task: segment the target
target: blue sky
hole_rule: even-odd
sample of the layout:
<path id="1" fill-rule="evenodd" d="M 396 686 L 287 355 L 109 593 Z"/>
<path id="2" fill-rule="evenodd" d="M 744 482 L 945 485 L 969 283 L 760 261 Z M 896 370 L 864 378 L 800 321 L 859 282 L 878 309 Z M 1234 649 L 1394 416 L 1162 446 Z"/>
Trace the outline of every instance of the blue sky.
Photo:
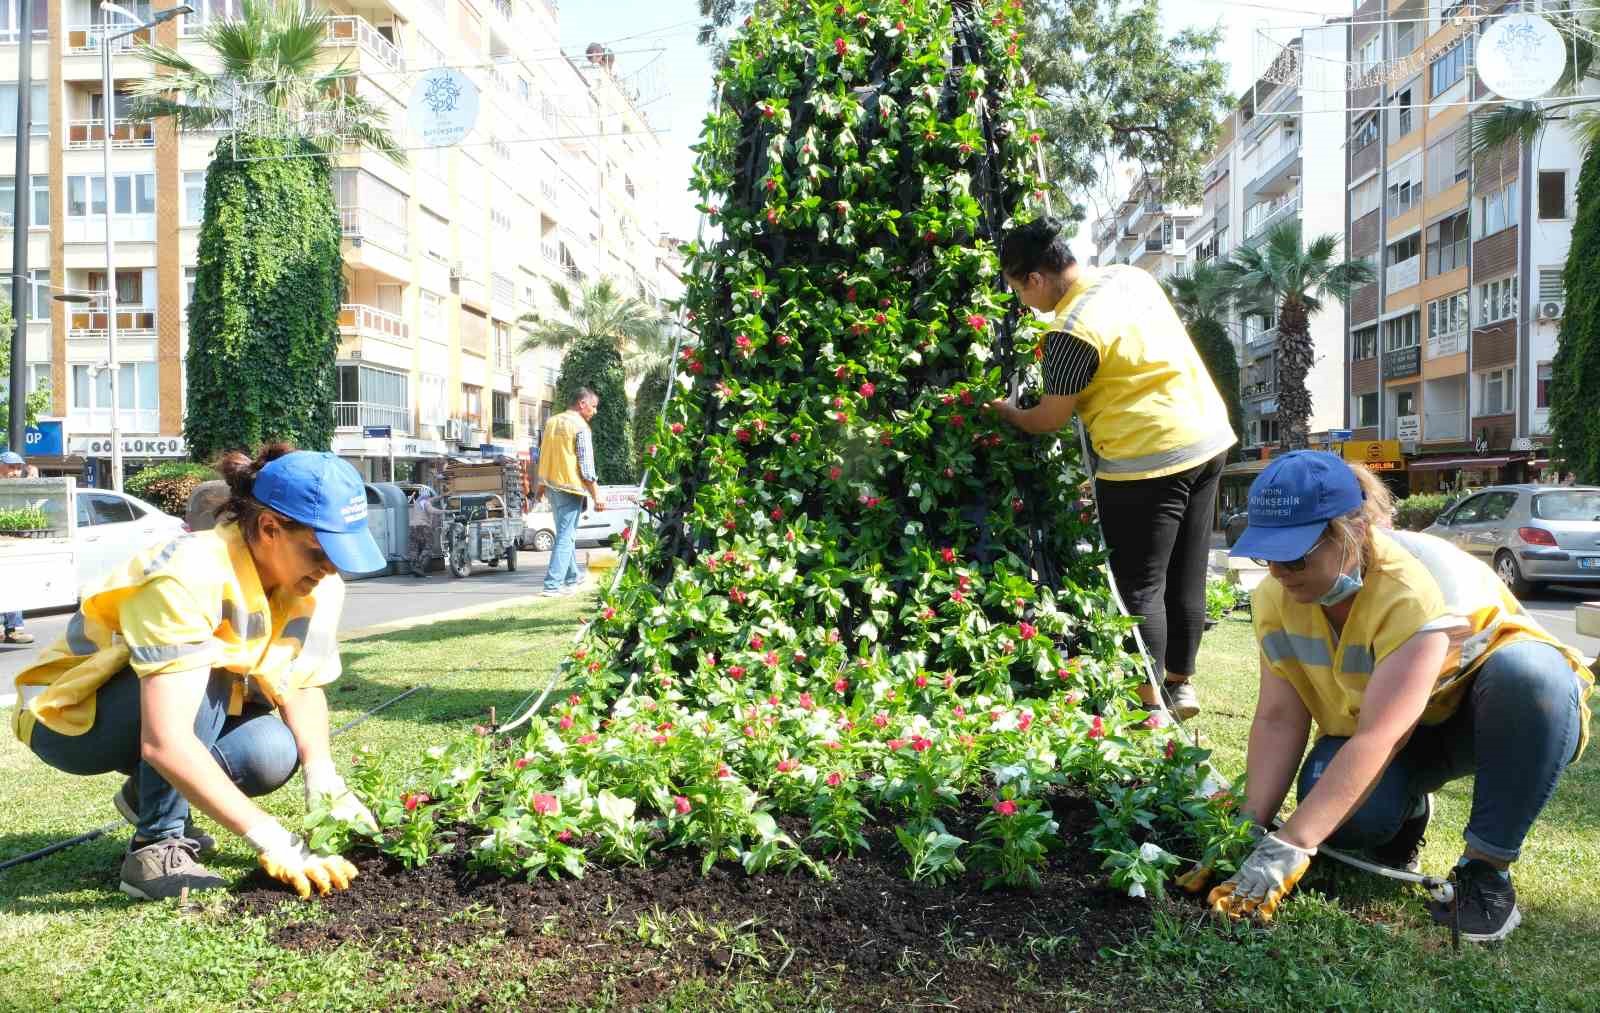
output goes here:
<path id="1" fill-rule="evenodd" d="M 650 68 L 646 85 L 647 114 L 653 126 L 662 132 L 666 158 L 662 171 L 669 180 L 682 180 L 683 190 L 664 186 L 663 226 L 681 237 L 691 239 L 698 219 L 687 183 L 693 159 L 688 147 L 696 142 L 711 99 L 711 72 L 705 51 L 695 43 L 698 4 L 693 0 L 571 0 L 561 5 L 562 46 L 571 54 L 581 54 L 589 42 L 602 42 L 617 52 L 617 71 L 624 75 Z M 1261 28 L 1280 42 L 1292 36 L 1294 27 L 1317 25 L 1327 16 L 1349 14 L 1353 8 L 1347 0 L 1163 0 L 1163 23 L 1169 33 L 1186 27 L 1207 28 L 1220 23 L 1226 32 L 1219 54 L 1230 66 L 1230 89 L 1236 94 L 1249 87 L 1252 70 L 1252 42 Z"/>

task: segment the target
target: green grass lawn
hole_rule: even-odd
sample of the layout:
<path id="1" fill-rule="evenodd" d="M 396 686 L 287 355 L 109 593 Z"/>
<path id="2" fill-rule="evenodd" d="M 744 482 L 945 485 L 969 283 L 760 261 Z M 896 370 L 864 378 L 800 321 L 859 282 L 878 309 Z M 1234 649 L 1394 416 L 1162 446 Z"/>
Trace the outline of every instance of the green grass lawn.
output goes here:
<path id="1" fill-rule="evenodd" d="M 1100 968 L 1107 994 L 1059 993 L 1060 1008 L 1107 1005 L 1113 997 L 1134 1009 L 1600 1009 L 1600 936 L 1592 921 L 1600 903 L 1600 768 L 1593 751 L 1565 777 L 1515 872 L 1525 923 L 1506 945 L 1451 953 L 1447 934 L 1428 921 L 1417 891 L 1319 864 L 1270 930 L 1220 928 L 1188 905 L 1166 905 L 1152 930 L 1105 953 Z M 225 891 L 198 898 L 193 907 L 128 902 L 116 889 L 117 868 L 129 831 L 115 833 L 0 874 L 0 1010 L 399 1009 L 430 1005 L 419 990 L 445 961 L 504 1008 L 545 1008 L 523 991 L 538 981 L 560 980 L 561 967 L 524 966 L 508 974 L 498 929 L 488 926 L 478 947 L 399 956 L 353 944 L 318 952 L 286 950 L 270 942 L 272 930 L 288 920 L 318 917 L 316 906 L 288 902 L 268 917 L 238 918 Z M 330 691 L 335 727 L 415 684 L 427 687 L 336 739 L 335 757 L 346 764 L 359 747 L 415 752 L 498 710 L 502 717 L 549 677 L 587 603 L 555 601 L 347 642 L 344 676 Z M 0 743 L 5 822 L 0 831 L 0 861 L 100 825 L 115 816 L 109 801 L 120 777 L 75 778 L 55 773 L 7 736 Z M 1243 616 L 1226 621 L 1205 637 L 1199 683 L 1206 712 L 1193 723 L 1227 775 L 1240 772 L 1256 681 L 1256 652 Z M 860 986 L 817 970 L 778 986 L 746 972 L 686 977 L 659 1005 L 670 1009 L 859 1008 Z M 1470 802 L 1470 783 L 1458 783 L 1443 793 L 1424 861 L 1441 874 L 1455 861 Z M 230 880 L 255 868 L 247 846 L 225 835 L 212 867 Z M 298 778 L 265 804 L 288 824 L 302 815 Z M 1023 943 L 987 958 L 1014 964 L 1027 980 L 1027 949 Z M 612 1005 L 604 996 L 623 994 L 620 978 L 594 989 L 588 1007 Z"/>

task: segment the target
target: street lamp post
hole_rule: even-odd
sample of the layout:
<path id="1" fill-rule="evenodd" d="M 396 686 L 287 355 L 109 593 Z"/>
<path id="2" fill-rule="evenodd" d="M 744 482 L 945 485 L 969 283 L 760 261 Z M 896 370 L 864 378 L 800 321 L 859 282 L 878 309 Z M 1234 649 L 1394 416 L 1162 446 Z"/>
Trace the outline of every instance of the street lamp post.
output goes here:
<path id="1" fill-rule="evenodd" d="M 112 169 L 112 154 L 115 117 L 115 100 L 112 53 L 114 42 L 131 35 L 147 30 L 183 14 L 192 13 L 193 9 L 187 3 L 155 12 L 148 21 L 141 21 L 138 16 L 109 0 L 103 0 L 98 7 L 108 17 L 101 36 L 101 50 L 104 126 L 103 132 L 104 214 L 106 269 L 106 314 L 110 387 L 110 435 L 112 459 L 111 471 L 112 489 L 122 491 L 123 475 L 120 416 L 120 366 L 117 349 L 117 285 L 113 220 L 115 197 Z M 116 15 L 133 24 L 118 33 L 111 33 L 110 15 Z M 130 180 L 130 202 L 136 200 Z"/>

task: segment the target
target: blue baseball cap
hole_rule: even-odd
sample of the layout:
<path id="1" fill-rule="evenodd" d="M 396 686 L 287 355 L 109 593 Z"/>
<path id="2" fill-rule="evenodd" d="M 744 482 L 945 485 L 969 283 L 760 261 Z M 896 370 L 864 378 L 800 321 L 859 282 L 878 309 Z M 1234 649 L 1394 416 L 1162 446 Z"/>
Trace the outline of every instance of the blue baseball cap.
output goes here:
<path id="1" fill-rule="evenodd" d="M 1230 551 L 1230 555 L 1282 562 L 1300 559 L 1314 546 L 1331 521 L 1360 507 L 1365 497 L 1354 471 L 1340 458 L 1328 452 L 1304 450 L 1291 452 L 1273 460 L 1251 485 L 1248 497 L 1247 528 Z"/>
<path id="2" fill-rule="evenodd" d="M 21 455 L 13 451 L 8 451 L 0 452 L 0 463 L 9 466 L 22 465 L 26 462 Z"/>
<path id="3" fill-rule="evenodd" d="M 368 526 L 368 509 L 364 482 L 353 466 L 329 452 L 293 451 L 264 465 L 254 480 L 252 496 L 263 505 L 313 529 L 317 541 L 331 562 L 341 571 L 354 574 L 370 573 L 387 567 L 387 559 L 374 540 Z"/>

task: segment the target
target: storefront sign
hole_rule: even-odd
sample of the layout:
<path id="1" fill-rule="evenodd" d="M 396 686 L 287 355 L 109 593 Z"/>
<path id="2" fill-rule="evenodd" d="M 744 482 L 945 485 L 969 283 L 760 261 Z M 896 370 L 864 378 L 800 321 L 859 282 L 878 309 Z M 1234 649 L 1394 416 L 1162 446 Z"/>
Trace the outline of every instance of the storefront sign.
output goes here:
<path id="1" fill-rule="evenodd" d="M 1402 442 L 1420 440 L 1421 424 L 1419 414 L 1397 416 L 1397 439 Z"/>
<path id="2" fill-rule="evenodd" d="M 59 457 L 64 454 L 65 443 L 63 422 L 59 420 L 41 420 L 37 425 L 25 427 L 23 456 Z M 0 449 L 9 449 L 9 445 L 4 439 L 0 439 Z"/>
<path id="3" fill-rule="evenodd" d="M 1383 440 L 1381 441 L 1351 441 L 1343 443 L 1343 456 L 1345 460 L 1364 464 L 1372 471 L 1396 471 L 1406 469 L 1399 440 Z"/>
<path id="4" fill-rule="evenodd" d="M 1558 30 L 1546 19 L 1536 14 L 1514 13 L 1495 20 L 1484 31 L 1475 54 L 1478 75 L 1487 88 L 1504 99 L 1527 101 L 1543 97 L 1558 83 L 1567 66 L 1567 46 Z"/>
<path id="5" fill-rule="evenodd" d="M 1410 346 L 1412 347 L 1390 350 L 1384 353 L 1382 365 L 1383 375 L 1386 380 L 1393 380 L 1412 376 L 1420 373 L 1421 355 L 1421 346 Z"/>
<path id="6" fill-rule="evenodd" d="M 439 67 L 423 72 L 414 80 L 409 105 L 411 127 L 421 147 L 439 147 L 459 144 L 474 127 L 479 109 L 479 92 L 473 81 L 458 69 Z"/>
<path id="7" fill-rule="evenodd" d="M 125 457 L 146 458 L 183 458 L 187 456 L 186 440 L 181 436 L 145 436 L 141 437 L 123 437 L 121 441 L 122 453 Z M 72 440 L 70 445 L 72 454 L 90 457 L 111 457 L 113 444 L 109 437 L 79 437 Z"/>

